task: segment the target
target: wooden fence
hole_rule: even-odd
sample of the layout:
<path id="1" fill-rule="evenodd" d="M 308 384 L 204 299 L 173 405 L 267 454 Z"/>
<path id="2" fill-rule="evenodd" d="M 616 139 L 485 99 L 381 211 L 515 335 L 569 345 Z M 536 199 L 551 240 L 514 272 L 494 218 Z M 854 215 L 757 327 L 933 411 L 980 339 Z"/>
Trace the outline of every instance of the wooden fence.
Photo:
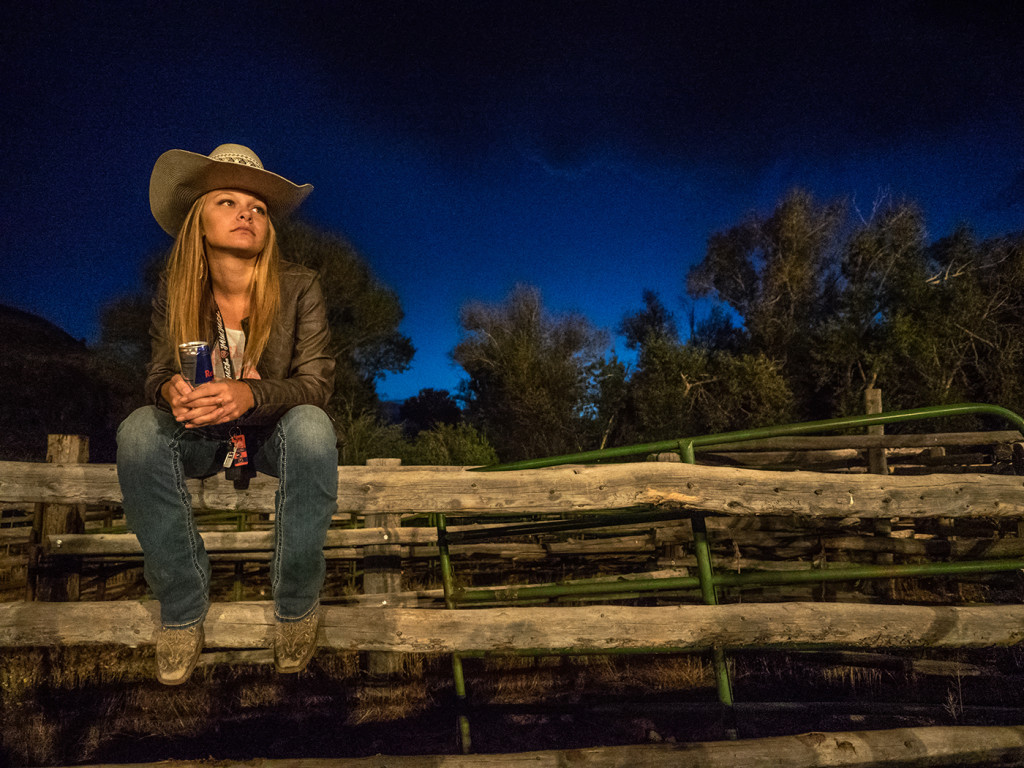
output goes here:
<path id="1" fill-rule="evenodd" d="M 926 465 L 955 456 L 967 457 L 949 474 L 878 474 L 848 470 L 830 473 L 660 462 L 561 467 L 513 472 L 475 472 L 460 467 L 339 466 L 338 515 L 327 541 L 328 558 L 433 557 L 437 552 L 437 529 L 409 523 L 442 512 L 458 532 L 461 520 L 476 527 L 513 519 L 586 518 L 611 511 L 674 510 L 684 524 L 693 512 L 707 515 L 712 540 L 728 542 L 716 555 L 716 568 L 749 568 L 753 560 L 727 551 L 774 545 L 809 569 L 822 566 L 813 556 L 826 546 L 919 557 L 1024 557 L 1016 526 L 1024 517 L 1024 477 L 989 473 L 993 456 L 1008 460 L 1021 436 L 1014 432 L 904 438 L 869 436 L 824 444 L 810 437 L 773 442 L 770 453 L 744 457 L 745 446 L 720 447 L 713 458 L 719 462 L 779 465 L 799 452 L 802 465 L 839 460 L 834 452 L 884 447 L 913 452 Z M 384 578 L 367 594 L 326 606 L 320 643 L 327 648 L 394 653 L 685 651 L 719 648 L 983 648 L 1024 643 L 1024 605 L 889 605 L 843 602 L 795 602 L 713 605 L 495 607 L 454 611 L 418 609 L 410 605 L 440 606 L 440 590 L 402 591 L 398 581 Z M 153 643 L 156 605 L 145 601 L 76 601 L 75 568 L 54 566 L 86 559 L 138 563 L 139 545 L 130 533 L 102 533 L 102 523 L 87 526 L 88 510 L 121 502 L 115 468 L 67 459 L 53 463 L 0 462 L 0 509 L 35 509 L 33 570 L 58 582 L 36 591 L 37 600 L 0 603 L 0 648 L 82 645 L 144 646 Z M 685 551 L 693 537 L 687 525 L 668 521 L 565 544 L 565 551 L 618 553 L 649 550 L 683 574 L 691 564 Z M 262 649 L 271 646 L 272 608 L 267 601 L 215 602 L 206 621 L 207 644 L 228 649 Z M 241 492 L 218 476 L 190 483 L 196 512 L 226 511 L 265 519 L 273 509 L 274 479 L 259 477 Z M 264 559 L 272 546 L 270 530 L 204 530 L 203 537 L 212 556 L 240 561 Z M 951 541 L 911 530 L 911 536 L 854 535 L 848 531 L 877 520 L 943 528 L 982 523 L 1010 534 L 975 533 Z M 453 546 L 452 555 L 476 553 L 522 560 L 552 554 L 551 543 Z M 1017 730 L 990 745 L 1024 764 L 1024 739 Z M 781 545 L 770 521 L 803 520 L 807 536 L 788 532 Z M 942 454 L 943 445 L 960 445 L 960 453 Z M 882 764 L 875 753 L 869 762 L 828 764 Z M 675 765 L 686 765 L 681 746 Z"/>

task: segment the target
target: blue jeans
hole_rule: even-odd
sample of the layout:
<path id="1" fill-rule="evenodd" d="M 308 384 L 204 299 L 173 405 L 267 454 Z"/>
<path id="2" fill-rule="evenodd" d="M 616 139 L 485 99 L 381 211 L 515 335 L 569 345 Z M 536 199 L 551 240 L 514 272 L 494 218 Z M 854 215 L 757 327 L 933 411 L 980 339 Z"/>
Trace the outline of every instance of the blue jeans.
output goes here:
<path id="1" fill-rule="evenodd" d="M 143 550 L 145 578 L 160 603 L 163 627 L 188 627 L 203 621 L 209 604 L 210 562 L 194 520 L 186 478 L 209 477 L 221 469 L 226 442 L 178 424 L 170 413 L 148 405 L 133 412 L 117 429 L 117 466 L 126 520 L 138 537 Z M 280 478 L 276 496 L 274 552 L 271 563 L 271 581 L 277 619 L 283 621 L 298 621 L 317 608 L 326 568 L 322 549 L 337 499 L 338 457 L 335 432 L 327 414 L 313 405 L 295 406 L 281 417 L 249 460 L 257 470 Z"/>

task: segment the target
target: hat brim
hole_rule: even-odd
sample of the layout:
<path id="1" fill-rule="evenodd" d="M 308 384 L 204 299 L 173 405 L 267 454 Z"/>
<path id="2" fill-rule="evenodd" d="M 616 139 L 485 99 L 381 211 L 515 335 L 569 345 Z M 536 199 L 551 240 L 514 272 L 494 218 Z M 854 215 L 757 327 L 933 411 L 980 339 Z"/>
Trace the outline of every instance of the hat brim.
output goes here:
<path id="1" fill-rule="evenodd" d="M 295 210 L 314 188 L 310 184 L 298 185 L 272 172 L 237 163 L 215 160 L 207 156 L 183 150 L 174 149 L 163 153 L 156 162 L 151 176 L 149 192 L 151 211 L 162 229 L 173 237 L 177 235 L 190 209 L 197 199 L 208 192 L 218 189 L 243 189 L 262 199 L 273 217 L 285 217 Z"/>

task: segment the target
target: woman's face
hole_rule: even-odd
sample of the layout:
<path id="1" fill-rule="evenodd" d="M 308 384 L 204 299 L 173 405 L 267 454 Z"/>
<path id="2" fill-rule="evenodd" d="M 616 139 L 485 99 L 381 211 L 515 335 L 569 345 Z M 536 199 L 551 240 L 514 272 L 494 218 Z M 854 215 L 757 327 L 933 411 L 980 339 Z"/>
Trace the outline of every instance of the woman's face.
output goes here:
<path id="1" fill-rule="evenodd" d="M 207 253 L 220 252 L 230 255 L 251 258 L 257 256 L 265 246 L 269 230 L 269 221 L 266 204 L 259 198 L 246 191 L 233 189 L 214 190 L 207 195 L 200 217 Z"/>

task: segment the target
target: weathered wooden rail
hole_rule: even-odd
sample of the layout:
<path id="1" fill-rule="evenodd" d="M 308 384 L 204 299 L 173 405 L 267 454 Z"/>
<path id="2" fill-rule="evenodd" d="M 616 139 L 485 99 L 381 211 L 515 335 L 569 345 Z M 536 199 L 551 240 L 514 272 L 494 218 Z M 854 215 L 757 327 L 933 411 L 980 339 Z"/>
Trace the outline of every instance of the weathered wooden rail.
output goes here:
<path id="1" fill-rule="evenodd" d="M 924 476 L 778 471 L 672 463 L 644 462 L 489 473 L 446 467 L 339 467 L 338 523 L 344 526 L 377 519 L 384 524 L 330 530 L 326 548 L 336 556 L 355 557 L 370 547 L 388 547 L 391 555 L 409 555 L 414 548 L 433 555 L 439 538 L 436 528 L 400 525 L 404 518 L 440 513 L 455 520 L 449 531 L 463 531 L 458 518 L 506 520 L 512 517 L 589 516 L 613 510 L 663 510 L 710 515 L 707 526 L 714 533 L 721 521 L 791 516 L 816 521 L 918 519 L 1024 519 L 1024 476 L 975 473 Z M 627 650 L 657 653 L 729 648 L 795 649 L 826 646 L 855 649 L 984 648 L 1024 644 L 1024 605 L 929 606 L 794 602 L 766 604 L 485 608 L 461 611 L 403 608 L 401 600 L 381 600 L 373 607 L 326 606 L 320 642 L 325 648 L 392 653 L 588 653 Z M 0 648 L 106 645 L 135 648 L 153 644 L 157 606 L 150 601 L 0 603 Z M 0 462 L 0 506 L 118 504 L 121 499 L 114 467 L 108 465 Z M 270 647 L 274 616 L 269 602 L 215 603 L 205 623 L 208 646 L 228 650 L 258 650 Z M 189 483 L 197 511 L 272 512 L 276 480 L 259 477 L 244 492 L 217 477 Z M 1024 544 L 1020 538 L 942 542 L 890 539 L 876 542 L 850 536 L 847 543 L 864 542 L 862 548 L 921 556 L 1021 556 Z M 39 542 L 46 557 L 139 557 L 138 542 L 132 534 L 49 532 Z M 987 747 L 979 751 L 969 739 L 952 748 L 948 733 L 943 738 L 945 753 L 978 765 L 986 759 L 1024 762 L 1024 739 L 1018 729 L 993 729 L 977 739 Z M 933 764 L 905 744 L 886 743 L 887 756 L 868 746 L 850 762 L 827 762 L 845 749 L 808 751 L 802 764 L 882 765 L 898 752 L 908 758 L 891 764 Z M 211 553 L 265 554 L 273 545 L 270 531 L 204 531 L 204 538 Z M 654 524 L 654 545 L 690 543 L 694 534 L 671 522 Z M 684 764 L 698 752 L 673 749 L 658 752 L 654 764 Z M 770 544 L 774 534 L 769 530 L 729 531 L 737 541 Z M 846 742 L 867 744 L 868 734 L 844 734 Z M 593 765 L 620 764 L 594 759 Z M 999 438 L 1020 440 L 1016 432 Z M 829 733 L 822 744 L 841 735 Z"/>
<path id="2" fill-rule="evenodd" d="M 584 513 L 652 506 L 677 506 L 713 514 L 737 516 L 794 515 L 820 518 L 963 517 L 1016 517 L 1024 515 L 1024 477 L 986 474 L 887 476 L 755 470 L 660 462 L 566 466 L 544 469 L 477 474 L 460 467 L 339 467 L 338 513 L 359 516 L 371 513 L 430 514 L 482 517 L 493 516 Z M 114 465 L 0 462 L 0 503 L 119 504 L 121 499 Z M 219 475 L 203 480 L 188 481 L 196 510 L 272 511 L 276 480 L 258 476 L 246 491 L 238 491 Z"/>
<path id="3" fill-rule="evenodd" d="M 436 533 L 432 528 L 400 525 L 401 518 L 441 511 L 449 517 L 470 516 L 476 519 L 514 515 L 588 514 L 610 510 L 661 507 L 697 510 L 729 518 L 776 516 L 888 520 L 895 517 L 952 519 L 1018 517 L 1024 512 L 1024 484 L 1019 477 L 981 474 L 905 476 L 768 471 L 653 462 L 599 466 L 577 466 L 504 473 L 477 473 L 451 467 L 339 467 L 339 518 L 343 521 L 355 518 L 391 520 L 392 526 L 332 529 L 327 538 L 328 558 L 361 558 L 363 547 L 385 545 L 404 549 L 391 551 L 401 556 L 436 557 Z M 108 465 L 6 463 L 0 465 L 0 503 L 117 504 L 121 500 L 114 467 Z M 569 545 L 520 543 L 453 548 L 453 554 L 489 551 L 493 556 L 530 559 L 572 548 L 581 553 L 642 551 L 693 540 L 687 525 L 665 523 L 642 526 L 636 534 L 623 527 L 621 538 L 575 542 Z M 922 541 L 848 536 L 844 542 L 833 536 L 837 547 L 927 555 L 972 552 L 991 557 L 1018 556 L 1024 549 L 1022 540 L 958 540 L 937 545 Z M 272 510 L 276 481 L 262 476 L 241 492 L 218 476 L 190 483 L 196 510 Z M 133 535 L 69 532 L 44 534 L 44 554 L 124 557 L 141 553 Z M 204 538 L 211 553 L 250 553 L 256 558 L 265 557 L 273 542 L 269 530 L 204 532 Z M 773 534 L 739 530 L 733 525 L 728 537 L 735 545 L 766 546 Z M 813 546 L 829 543 L 816 537 Z"/>
<path id="4" fill-rule="evenodd" d="M 413 653 L 514 652 L 585 653 L 616 650 L 661 652 L 705 650 L 717 646 L 775 649 L 830 645 L 861 649 L 890 648 L 977 648 L 1015 645 L 1024 641 L 1024 605 L 964 606 L 914 606 L 825 603 L 778 603 L 774 604 L 684 605 L 656 607 L 601 606 L 582 608 L 493 608 L 461 611 L 326 607 L 320 645 L 339 650 Z M 85 645 L 144 646 L 154 643 L 157 607 L 153 602 L 119 601 L 111 602 L 48 603 L 34 602 L 0 603 L 0 647 Z M 208 647 L 251 650 L 271 647 L 274 622 L 273 609 L 269 602 L 214 603 L 205 622 Z"/>
<path id="5" fill-rule="evenodd" d="M 401 518 L 435 512 L 486 520 L 487 516 L 586 514 L 618 509 L 678 508 L 727 515 L 719 521 L 776 516 L 858 519 L 1019 517 L 1024 510 L 1024 483 L 1016 476 L 983 475 L 879 476 L 753 470 L 643 461 L 635 464 L 566 467 L 505 473 L 473 473 L 462 468 L 374 467 L 339 467 L 339 519 L 378 517 L 393 525 L 369 528 L 334 528 L 328 535 L 326 555 L 332 559 L 361 559 L 367 547 L 387 545 L 397 557 L 436 558 L 437 533 L 432 527 L 400 526 Z M 0 467 L 0 501 L 49 504 L 118 503 L 121 497 L 112 466 L 79 464 L 3 463 Z M 561 554 L 649 552 L 692 541 L 692 533 L 681 513 L 681 521 L 642 526 L 635 533 L 623 528 L 620 537 L 561 543 L 513 542 L 452 546 L 452 555 L 474 553 L 525 561 Z M 1024 554 L 1024 539 L 966 539 L 938 542 L 891 538 L 813 536 L 802 542 L 789 538 L 791 556 L 827 546 L 918 555 L 1012 557 Z M 260 477 L 241 493 L 219 476 L 190 483 L 197 511 L 272 509 L 276 480 Z M 42 555 L 104 557 L 111 561 L 141 554 L 136 538 L 129 534 L 48 532 L 42 536 Z M 273 544 L 270 530 L 207 531 L 202 535 L 215 559 L 236 556 L 253 561 L 265 560 Z M 772 532 L 729 530 L 731 546 L 765 546 L 781 540 Z M 773 567 L 724 554 L 715 556 L 716 567 Z M 679 554 L 671 560 L 675 566 L 695 566 L 692 555 Z M 711 517 L 710 530 L 720 527 Z"/>
<path id="6" fill-rule="evenodd" d="M 408 756 L 396 755 L 349 758 L 225 761 L 162 761 L 132 768 L 195 768 L 207 765 L 219 768 L 528 768 L 740 768 L 820 768 L 842 766 L 846 768 L 935 768 L 939 766 L 1024 766 L 1024 726 L 988 727 L 945 727 L 902 728 L 876 731 L 813 733 L 752 740 L 589 748 L 585 749 L 536 751 L 504 754 Z M 106 765 L 92 768 L 130 768 L 126 766 Z"/>
<path id="7" fill-rule="evenodd" d="M 643 462 L 597 466 L 571 466 L 497 473 L 480 473 L 452 467 L 339 467 L 339 518 L 343 521 L 378 514 L 398 518 L 442 512 L 449 517 L 506 518 L 510 515 L 586 515 L 611 510 L 678 509 L 682 518 L 690 510 L 729 517 L 796 516 L 821 519 L 964 518 L 1024 518 L 1024 478 L 1013 475 L 976 474 L 888 476 L 756 470 L 662 462 Z M 0 466 L 0 504 L 118 504 L 121 498 L 114 467 L 109 465 L 2 462 Z M 357 556 L 361 548 L 383 545 L 426 548 L 433 555 L 438 533 L 430 527 L 392 525 L 372 528 L 335 528 L 328 533 L 327 550 L 343 550 L 342 556 Z M 220 476 L 190 482 L 196 510 L 272 510 L 276 480 L 258 476 L 246 491 L 238 491 Z M 48 533 L 41 543 L 46 555 L 126 557 L 139 555 L 138 542 L 132 534 Z M 256 558 L 273 546 L 270 530 L 203 533 L 211 553 L 245 553 Z M 937 552 L 946 556 L 965 554 L 1006 557 L 1024 553 L 1024 539 L 1011 539 L 942 543 Z M 877 547 L 920 555 L 936 554 L 936 545 L 921 541 L 888 539 Z M 665 524 L 659 544 L 693 540 L 684 528 Z M 769 542 L 772 533 L 730 532 L 736 540 Z M 501 544 L 494 548 L 525 554 L 513 544 Z M 549 552 L 551 546 L 521 545 Z"/>

